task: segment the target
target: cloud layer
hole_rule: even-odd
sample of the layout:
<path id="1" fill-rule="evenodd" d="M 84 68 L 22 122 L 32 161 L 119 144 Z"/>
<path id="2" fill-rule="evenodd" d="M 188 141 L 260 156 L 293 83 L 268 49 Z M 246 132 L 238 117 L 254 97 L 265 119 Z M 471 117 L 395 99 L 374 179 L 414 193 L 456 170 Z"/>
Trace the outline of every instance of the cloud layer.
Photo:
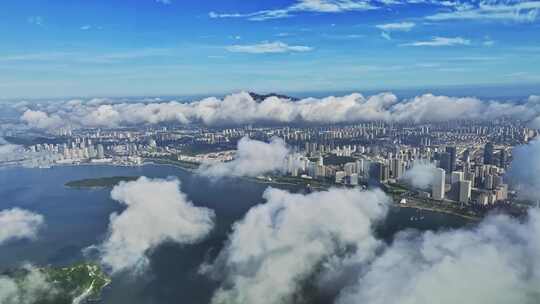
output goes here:
<path id="1" fill-rule="evenodd" d="M 389 200 L 381 191 L 362 192 L 356 189 L 332 189 L 327 192 L 319 192 L 306 195 L 294 194 L 281 190 L 269 188 L 263 195 L 267 202 L 251 209 L 241 221 L 235 224 L 227 244 L 213 264 L 202 269 L 223 280 L 222 286 L 214 295 L 212 303 L 257 303 L 266 304 L 289 303 L 319 266 L 326 272 L 333 272 L 336 260 L 343 264 L 347 259 L 351 264 L 369 260 L 380 243 L 372 235 L 373 224 L 385 216 Z M 337 257 L 348 247 L 354 256 L 342 258 Z"/>
<path id="2" fill-rule="evenodd" d="M 436 302 L 441 304 L 460 303 L 469 304 L 508 303 L 538 303 L 540 296 L 537 288 L 540 283 L 540 213 L 536 210 L 531 210 L 530 217 L 524 224 L 505 216 L 493 216 L 483 221 L 478 227 L 471 230 L 457 230 L 438 233 L 428 232 L 419 234 L 414 232 L 402 232 L 387 249 L 371 263 L 359 277 L 357 284 L 345 288 L 338 300 L 338 304 L 360 303 L 379 304 L 387 303 L 426 304 Z"/>
<path id="3" fill-rule="evenodd" d="M 266 173 L 274 171 L 286 171 L 286 157 L 290 153 L 284 141 L 280 138 L 275 137 L 268 143 L 251 139 L 247 137 L 243 137 L 238 143 L 237 151 L 234 160 L 227 162 L 216 162 L 203 164 L 198 171 L 199 174 L 211 177 L 236 176 L 234 177 L 245 176 L 254 177 Z"/>
<path id="4" fill-rule="evenodd" d="M 252 123 L 307 123 L 314 124 L 347 123 L 378 120 L 398 122 L 410 121 L 415 122 L 435 122 L 459 119 L 489 120 L 501 117 L 513 117 L 528 121 L 532 121 L 540 116 L 540 102 L 533 96 L 522 103 L 493 101 L 486 101 L 471 97 L 452 97 L 427 94 L 408 99 L 400 100 L 393 93 L 382 93 L 367 97 L 357 93 L 339 97 L 309 98 L 296 101 L 275 97 L 269 97 L 262 101 L 256 101 L 247 93 L 243 92 L 226 96 L 222 99 L 211 97 L 198 101 L 183 103 L 175 101 L 165 102 L 142 102 L 136 103 L 116 102 L 100 99 L 95 99 L 88 101 L 74 100 L 60 103 L 30 104 L 16 105 L 21 114 L 21 121 L 33 128 L 53 130 L 63 126 L 82 127 L 111 127 L 172 122 L 183 124 L 198 123 L 211 126 L 224 125 L 238 125 Z"/>
<path id="5" fill-rule="evenodd" d="M 44 219 L 42 215 L 18 208 L 9 209 L 0 211 L 0 245 L 11 240 L 24 239 L 34 239 L 37 235 L 38 232 L 44 224 Z"/>
<path id="6" fill-rule="evenodd" d="M 169 241 L 181 244 L 189 244 L 199 241 L 210 233 L 214 225 L 214 212 L 208 209 L 194 206 L 179 189 L 180 184 L 178 180 L 164 180 L 141 177 L 137 181 L 122 183 L 113 188 L 111 195 L 113 199 L 125 205 L 126 209 L 119 214 L 115 213 L 111 215 L 109 227 L 109 236 L 99 248 L 103 264 L 109 267 L 113 273 L 127 270 L 137 272 L 144 270 L 148 263 L 148 253 L 162 243 Z"/>
<path id="7" fill-rule="evenodd" d="M 495 303 L 538 303 L 540 296 L 537 290 L 540 280 L 540 211 L 531 209 L 527 220 L 514 219 L 504 215 L 491 215 L 474 227 L 436 232 L 422 232 L 411 230 L 399 232 L 391 243 L 382 242 L 373 231 L 374 224 L 384 219 L 390 199 L 379 191 L 361 191 L 353 189 L 336 189 L 304 195 L 269 188 L 264 194 L 266 203 L 252 208 L 241 221 L 236 223 L 226 245 L 212 264 L 200 267 L 202 271 L 222 283 L 214 295 L 212 303 L 293 303 L 299 299 L 310 300 L 304 290 L 331 290 L 337 304 L 367 303 L 371 304 L 400 303 L 411 304 L 446 303 L 482 304 Z"/>
<path id="8" fill-rule="evenodd" d="M 416 161 L 410 169 L 405 172 L 402 178 L 403 181 L 413 186 L 421 189 L 425 189 L 432 185 L 434 181 L 435 177 L 435 170 L 436 166 L 434 164 L 427 161 Z"/>
<path id="9" fill-rule="evenodd" d="M 540 200 L 540 139 L 536 139 L 526 145 L 517 146 L 513 150 L 512 155 L 513 157 L 510 169 L 507 176 L 514 187 L 518 190 L 518 194 L 523 198 L 535 201 Z"/>

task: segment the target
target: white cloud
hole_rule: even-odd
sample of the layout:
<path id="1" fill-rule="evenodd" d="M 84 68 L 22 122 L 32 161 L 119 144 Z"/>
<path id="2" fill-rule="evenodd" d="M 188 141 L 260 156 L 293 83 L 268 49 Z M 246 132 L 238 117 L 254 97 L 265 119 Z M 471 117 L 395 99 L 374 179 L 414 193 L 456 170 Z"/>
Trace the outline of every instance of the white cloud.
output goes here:
<path id="1" fill-rule="evenodd" d="M 44 129 L 54 129 L 64 125 L 65 121 L 62 120 L 59 116 L 54 114 L 50 115 L 42 111 L 26 110 L 21 117 L 21 120 L 33 128 Z"/>
<path id="2" fill-rule="evenodd" d="M 284 8 L 278 9 L 263 10 L 250 13 L 222 13 L 210 12 L 208 17 L 215 18 L 246 18 L 253 21 L 261 21 L 289 17 L 296 13 L 305 12 L 332 13 L 336 13 L 350 11 L 361 11 L 377 9 L 378 7 L 366 0 L 296 0 L 294 4 Z"/>
<path id="3" fill-rule="evenodd" d="M 381 37 L 383 37 L 385 39 L 390 41 L 391 39 L 392 41 L 392 37 L 386 32 L 381 32 Z"/>
<path id="4" fill-rule="evenodd" d="M 120 183 L 112 189 L 111 197 L 124 205 L 126 209 L 119 214 L 113 213 L 110 218 L 109 233 L 106 240 L 98 247 L 102 263 L 111 269 L 113 273 L 117 272 L 126 271 L 137 273 L 142 271 L 148 266 L 148 254 L 163 242 L 170 241 L 182 244 L 189 244 L 197 242 L 209 234 L 214 225 L 214 212 L 209 209 L 194 206 L 179 189 L 180 184 L 178 180 L 164 180 L 141 177 L 137 181 Z"/>
<path id="5" fill-rule="evenodd" d="M 204 164 L 199 168 L 198 173 L 204 175 L 212 177 L 233 176 L 249 176 L 254 177 L 266 173 L 274 171 L 286 171 L 286 158 L 290 153 L 284 141 L 280 138 L 275 137 L 268 143 L 263 142 L 244 137 L 238 143 L 237 151 L 234 160 L 227 162 L 216 162 Z"/>
<path id="6" fill-rule="evenodd" d="M 84 25 L 80 27 L 81 28 L 79 29 L 84 31 L 92 29 L 92 26 L 90 25 Z"/>
<path id="7" fill-rule="evenodd" d="M 11 240 L 26 239 L 32 239 L 36 238 L 38 232 L 44 224 L 44 219 L 42 215 L 18 208 L 9 209 L 0 211 L 0 233 L 0 245 Z"/>
<path id="8" fill-rule="evenodd" d="M 402 178 L 402 180 L 409 184 L 413 186 L 421 189 L 425 189 L 432 185 L 435 179 L 435 170 L 436 166 L 434 164 L 427 161 L 416 161 L 409 170 L 406 171 Z"/>
<path id="9" fill-rule="evenodd" d="M 14 157 L 16 153 L 21 153 L 22 146 L 11 144 L 4 139 L 4 138 L 0 137 L 0 162 L 8 161 Z"/>
<path id="10" fill-rule="evenodd" d="M 222 280 L 221 288 L 214 294 L 212 303 L 253 303 L 268 304 L 289 303 L 308 279 L 313 281 L 313 275 L 317 276 L 317 269 L 325 273 L 333 273 L 336 261 L 349 264 L 360 263 L 370 260 L 381 243 L 372 236 L 373 225 L 385 216 L 389 200 L 381 191 L 361 191 L 357 189 L 337 189 L 305 195 L 269 188 L 263 195 L 267 202 L 252 208 L 243 219 L 235 224 L 226 246 L 212 265 L 203 265 L 202 271 Z M 343 251 L 351 250 L 351 255 L 343 257 Z"/>
<path id="11" fill-rule="evenodd" d="M 489 1 L 479 1 L 476 3 L 471 3 L 455 6 L 451 12 L 442 12 L 426 17 L 426 19 L 434 21 L 471 20 L 511 21 L 524 22 L 532 22 L 537 19 L 540 8 L 540 2 L 536 1 L 510 1 L 493 0 Z"/>
<path id="12" fill-rule="evenodd" d="M 170 0 L 154 0 L 158 3 L 159 3 L 167 5 L 172 3 L 172 1 Z"/>
<path id="13" fill-rule="evenodd" d="M 306 285 L 339 294 L 335 304 L 367 303 L 372 304 L 401 303 L 408 304 L 430 304 L 435 298 L 440 304 L 537 303 L 540 299 L 537 288 L 540 283 L 540 217 L 540 211 L 532 208 L 526 221 L 502 215 L 489 216 L 476 226 L 452 230 L 418 232 L 410 230 L 399 232 L 390 244 L 377 239 L 373 230 L 374 225 L 385 218 L 389 199 L 380 191 L 361 191 L 354 189 L 336 189 L 304 195 L 269 188 L 264 194 L 267 203 L 253 207 L 242 220 L 236 223 L 226 245 L 212 264 L 203 264 L 201 270 L 220 282 L 221 286 L 213 296 L 212 304 L 231 303 L 290 303 L 299 298 L 304 299 L 303 289 Z"/>
<path id="14" fill-rule="evenodd" d="M 421 46 L 438 47 L 447 46 L 466 45 L 470 45 L 470 40 L 462 38 L 463 37 L 434 37 L 430 40 L 426 41 L 418 41 L 410 43 L 402 44 L 402 46 Z"/>
<path id="15" fill-rule="evenodd" d="M 540 139 L 536 139 L 525 145 L 518 146 L 513 149 L 512 156 L 513 157 L 510 170 L 507 174 L 507 176 L 512 184 L 518 189 L 518 192 L 523 198 L 535 201 L 540 201 Z"/>
<path id="16" fill-rule="evenodd" d="M 394 240 L 373 262 L 364 266 L 357 283 L 344 289 L 336 304 L 368 303 L 373 304 L 395 303 L 412 304 L 426 304 L 436 302 L 441 304 L 460 303 L 468 304 L 509 303 L 537 303 L 540 299 L 537 288 L 540 283 L 540 242 L 537 236 L 540 234 L 540 213 L 531 209 L 529 219 L 524 223 L 506 216 L 495 216 L 485 219 L 478 227 L 440 232 L 427 232 L 419 234 L 414 232 L 401 232 Z"/>
<path id="17" fill-rule="evenodd" d="M 400 23 L 392 23 L 376 25 L 376 27 L 386 32 L 395 31 L 410 31 L 416 24 L 412 22 L 402 22 Z"/>
<path id="18" fill-rule="evenodd" d="M 459 119 L 469 119 L 484 120 L 505 117 L 512 117 L 531 121 L 540 115 L 540 104 L 528 101 L 524 103 L 516 102 L 488 101 L 470 97 L 462 98 L 426 94 L 409 99 L 399 100 L 393 93 L 383 93 L 366 97 L 358 93 L 337 97 L 332 96 L 324 98 L 308 98 L 296 101 L 271 97 L 259 102 L 254 100 L 248 93 L 244 92 L 230 95 L 222 99 L 211 97 L 196 101 L 185 103 L 173 101 L 119 102 L 113 102 L 109 100 L 69 101 L 28 105 L 17 111 L 25 111 L 21 117 L 21 121 L 31 127 L 49 130 L 54 130 L 62 126 L 83 127 L 110 127 L 176 122 L 183 124 L 198 123 L 211 126 L 222 125 L 239 125 L 253 123 L 309 123 L 314 124 L 347 123 L 379 120 L 399 122 L 410 121 L 416 122 L 445 121 Z"/>
<path id="19" fill-rule="evenodd" d="M 48 278 L 38 269 L 30 265 L 26 265 L 22 268 L 27 272 L 23 277 L 16 280 L 8 276 L 0 275 L 0 303 L 5 304 L 33 304 L 41 302 L 41 301 L 46 302 L 52 301 L 58 294 L 58 290 L 53 286 Z"/>
<path id="20" fill-rule="evenodd" d="M 274 42 L 263 42 L 258 44 L 244 45 L 236 45 L 228 46 L 227 50 L 231 52 L 244 53 L 258 54 L 271 53 L 277 53 L 300 52 L 306 52 L 314 50 L 312 47 L 297 45 L 289 45 L 279 41 Z"/>

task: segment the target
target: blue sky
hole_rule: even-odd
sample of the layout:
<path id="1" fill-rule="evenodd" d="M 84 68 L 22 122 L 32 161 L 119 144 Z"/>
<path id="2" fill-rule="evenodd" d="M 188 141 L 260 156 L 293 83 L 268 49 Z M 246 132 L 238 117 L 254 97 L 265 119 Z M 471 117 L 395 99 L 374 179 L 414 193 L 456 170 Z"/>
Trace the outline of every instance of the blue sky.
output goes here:
<path id="1" fill-rule="evenodd" d="M 493 0 L 479 1 L 389 0 L 317 0 L 233 1 L 139 0 L 135 1 L 87 0 L 57 1 L 28 0 L 24 1 L 5 1 L 1 4 L 0 51 L 0 98 L 84 96 L 199 95 L 219 94 L 242 90 L 293 92 L 354 91 L 493 85 L 503 87 L 540 83 L 540 1 Z"/>

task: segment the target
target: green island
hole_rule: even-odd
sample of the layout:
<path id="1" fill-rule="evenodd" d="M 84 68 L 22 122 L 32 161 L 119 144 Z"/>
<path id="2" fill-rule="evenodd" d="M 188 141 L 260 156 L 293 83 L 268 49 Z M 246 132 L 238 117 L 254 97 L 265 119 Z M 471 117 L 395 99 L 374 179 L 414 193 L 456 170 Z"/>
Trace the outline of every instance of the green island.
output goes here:
<path id="1" fill-rule="evenodd" d="M 111 279 L 103 272 L 99 265 L 92 263 L 85 262 L 63 267 L 48 267 L 38 268 L 34 270 L 22 269 L 17 269 L 5 275 L 12 278 L 22 292 L 28 291 L 28 281 L 36 280 L 31 278 L 33 272 L 37 271 L 42 277 L 44 281 L 43 285 L 31 288 L 34 295 L 31 299 L 22 294 L 22 299 L 29 300 L 28 304 L 77 304 L 95 301 L 99 301 L 102 290 L 111 283 Z M 18 301 L 16 298 L 13 303 Z"/>
<path id="2" fill-rule="evenodd" d="M 121 182 L 136 181 L 140 176 L 115 176 L 113 177 L 108 177 L 94 178 L 70 181 L 64 185 L 71 188 L 111 188 L 120 183 Z"/>

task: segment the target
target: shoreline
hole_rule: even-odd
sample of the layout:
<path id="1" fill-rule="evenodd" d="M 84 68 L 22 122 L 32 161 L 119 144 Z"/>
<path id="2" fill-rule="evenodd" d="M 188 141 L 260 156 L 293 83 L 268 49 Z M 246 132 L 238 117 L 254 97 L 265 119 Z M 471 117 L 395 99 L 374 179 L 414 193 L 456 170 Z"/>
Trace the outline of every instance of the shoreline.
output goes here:
<path id="1" fill-rule="evenodd" d="M 456 212 L 438 209 L 436 208 L 425 206 L 409 206 L 401 204 L 395 202 L 394 207 L 402 208 L 419 210 L 432 212 L 437 213 L 459 217 L 470 221 L 478 222 L 482 220 L 482 217 L 476 217 L 458 213 Z"/>
<path id="2" fill-rule="evenodd" d="M 480 221 L 483 217 L 478 217 L 467 215 L 452 211 L 440 209 L 435 206 L 424 206 L 416 204 L 412 205 L 407 205 L 401 204 L 394 199 L 392 207 L 412 209 L 426 211 L 459 217 L 463 219 L 476 222 Z M 165 162 L 161 163 L 150 161 L 138 166 L 122 166 L 103 164 L 100 165 L 119 167 L 143 167 L 148 165 L 153 166 L 166 166 L 179 169 L 185 172 L 195 174 L 197 169 L 187 167 L 170 162 Z M 264 184 L 270 186 L 289 186 L 306 187 L 295 183 L 264 180 L 251 177 L 238 177 L 244 180 L 259 184 Z M 75 187 L 65 186 L 75 189 L 80 189 L 84 188 L 93 189 L 97 189 L 108 188 L 103 186 L 91 187 Z M 313 189 L 320 190 L 328 189 L 323 187 L 313 187 Z M 68 166 L 80 166 L 78 165 L 65 165 Z"/>

